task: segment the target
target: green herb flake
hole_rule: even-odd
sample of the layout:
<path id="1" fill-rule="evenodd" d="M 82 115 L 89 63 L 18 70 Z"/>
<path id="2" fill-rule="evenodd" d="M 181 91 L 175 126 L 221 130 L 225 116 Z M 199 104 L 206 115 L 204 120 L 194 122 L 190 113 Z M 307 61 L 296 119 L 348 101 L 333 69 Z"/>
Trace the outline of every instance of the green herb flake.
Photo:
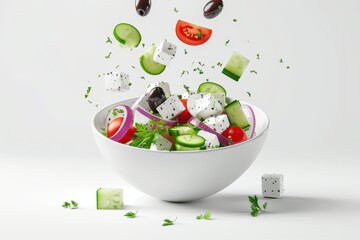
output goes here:
<path id="1" fill-rule="evenodd" d="M 142 47 L 144 48 L 145 47 L 145 43 L 142 43 Z"/>
<path id="2" fill-rule="evenodd" d="M 198 64 L 201 66 L 205 66 L 205 64 L 199 61 Z"/>
<path id="3" fill-rule="evenodd" d="M 194 73 L 196 71 L 198 71 L 200 75 L 204 73 L 203 70 L 198 67 L 197 67 L 193 69 Z"/>
<path id="4" fill-rule="evenodd" d="M 132 84 L 131 81 L 128 85 L 129 87 L 133 85 Z"/>
<path id="5" fill-rule="evenodd" d="M 288 69 L 290 69 L 290 66 L 285 67 Z"/>
<path id="6" fill-rule="evenodd" d="M 73 200 L 69 201 L 71 202 L 64 202 L 62 206 L 63 208 L 67 209 L 71 208 L 72 209 L 77 209 L 78 207 L 78 203 Z"/>
<path id="7" fill-rule="evenodd" d="M 201 214 L 197 216 L 196 217 L 197 220 L 203 219 L 206 220 L 211 220 L 211 212 L 210 211 L 207 211 L 203 214 Z"/>
<path id="8" fill-rule="evenodd" d="M 72 209 L 74 209 L 78 208 L 78 203 L 73 200 L 71 200 Z"/>
<path id="9" fill-rule="evenodd" d="M 183 86 L 187 93 L 190 93 L 190 89 L 189 86 L 188 86 L 184 84 Z"/>
<path id="10" fill-rule="evenodd" d="M 251 97 L 251 93 L 249 92 L 247 92 L 248 96 Z"/>
<path id="11" fill-rule="evenodd" d="M 220 61 L 219 63 L 218 61 L 217 66 L 222 67 L 223 65 Z"/>
<path id="12" fill-rule="evenodd" d="M 131 67 L 134 69 L 135 69 L 135 66 L 132 65 Z"/>
<path id="13" fill-rule="evenodd" d="M 259 215 L 259 212 L 265 212 L 267 206 L 267 202 L 266 202 L 262 205 L 262 209 L 259 205 L 258 201 L 258 197 L 255 195 L 253 196 L 248 196 L 248 198 L 251 204 L 250 208 L 251 210 L 251 216 L 255 217 Z"/>
<path id="14" fill-rule="evenodd" d="M 283 59 L 280 59 L 279 62 L 282 63 L 283 63 Z"/>
<path id="15" fill-rule="evenodd" d="M 260 55 L 261 54 L 257 53 L 256 56 L 256 57 L 259 61 L 260 58 Z"/>
<path id="16" fill-rule="evenodd" d="M 101 74 L 98 74 L 98 78 L 102 77 L 101 76 Z"/>
<path id="17" fill-rule="evenodd" d="M 181 74 L 181 78 L 185 73 L 186 71 L 184 69 Z"/>
<path id="18" fill-rule="evenodd" d="M 111 56 L 112 52 L 109 52 L 108 55 L 105 56 L 106 59 L 109 59 Z"/>
<path id="19" fill-rule="evenodd" d="M 107 136 L 107 132 L 105 128 L 101 128 L 101 134 L 105 136 L 106 138 Z"/>
<path id="20" fill-rule="evenodd" d="M 124 113 L 124 110 L 123 109 L 119 109 L 115 108 L 112 110 L 112 114 L 115 118 L 116 117 L 120 114 Z"/>
<path id="21" fill-rule="evenodd" d="M 201 39 L 204 37 L 202 32 L 200 30 L 199 32 L 195 34 L 196 38 Z"/>
<path id="22" fill-rule="evenodd" d="M 189 53 L 188 52 L 185 48 L 184 50 L 184 53 L 185 55 Z"/>
<path id="23" fill-rule="evenodd" d="M 235 18 L 234 17 L 233 22 L 237 22 L 237 19 Z"/>
<path id="24" fill-rule="evenodd" d="M 177 219 L 177 216 L 174 220 L 166 219 L 163 220 L 163 222 L 162 226 L 167 226 L 174 225 L 174 223 Z"/>
<path id="25" fill-rule="evenodd" d="M 71 206 L 72 205 L 68 202 L 64 202 L 62 206 L 64 208 L 70 208 Z"/>
<path id="26" fill-rule="evenodd" d="M 175 13 L 178 13 L 178 10 L 175 6 L 173 10 Z"/>
<path id="27" fill-rule="evenodd" d="M 257 71 L 255 70 L 250 70 L 250 74 L 251 73 L 257 74 Z"/>
<path id="28" fill-rule="evenodd" d="M 116 69 L 120 67 L 120 65 L 118 65 L 115 67 Z"/>
<path id="29" fill-rule="evenodd" d="M 143 76 L 139 77 L 144 80 L 145 80 L 145 77 Z"/>
<path id="30" fill-rule="evenodd" d="M 88 98 L 92 88 L 91 86 L 88 86 L 87 91 L 86 89 L 86 94 L 84 95 L 86 100 Z"/>
<path id="31" fill-rule="evenodd" d="M 230 40 L 228 40 L 225 42 L 225 46 L 227 46 L 229 44 Z"/>
<path id="32" fill-rule="evenodd" d="M 112 44 L 113 43 L 111 39 L 108 37 L 107 38 L 106 43 L 108 43 Z"/>
<path id="33" fill-rule="evenodd" d="M 135 218 L 138 212 L 139 211 L 134 212 L 130 211 L 125 214 L 123 215 L 129 218 Z"/>

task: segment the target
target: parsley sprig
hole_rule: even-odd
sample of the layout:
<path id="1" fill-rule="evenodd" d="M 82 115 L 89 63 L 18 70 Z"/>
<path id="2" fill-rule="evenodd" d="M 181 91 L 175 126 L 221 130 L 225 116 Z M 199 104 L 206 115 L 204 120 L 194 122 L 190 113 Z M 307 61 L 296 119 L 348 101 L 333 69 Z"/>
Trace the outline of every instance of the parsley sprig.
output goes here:
<path id="1" fill-rule="evenodd" d="M 67 209 L 69 208 L 73 209 L 77 209 L 78 207 L 78 203 L 73 200 L 71 200 L 69 204 L 69 202 L 64 202 L 62 206 L 62 207 Z"/>
<path id="2" fill-rule="evenodd" d="M 187 93 L 190 93 L 190 89 L 189 86 L 188 86 L 184 84 L 183 86 Z"/>
<path id="3" fill-rule="evenodd" d="M 150 125 L 154 126 L 154 130 L 148 130 L 147 125 L 145 124 L 135 123 L 136 131 L 135 135 L 135 139 L 130 144 L 130 146 L 134 146 L 134 147 L 150 149 L 152 143 L 156 143 L 160 138 L 162 134 L 166 132 L 166 125 L 164 121 L 163 120 L 159 121 L 154 120 L 150 120 L 149 123 Z"/>
<path id="4" fill-rule="evenodd" d="M 265 212 L 267 206 L 267 202 L 263 203 L 262 208 L 260 206 L 258 202 L 258 198 L 255 194 L 254 196 L 248 196 L 248 198 L 251 204 L 250 208 L 251 210 L 251 216 L 255 217 L 258 216 L 259 212 Z"/>
<path id="5" fill-rule="evenodd" d="M 139 211 L 134 212 L 130 211 L 125 214 L 123 215 L 129 218 L 135 218 L 138 212 Z"/>
<path id="6" fill-rule="evenodd" d="M 88 86 L 86 92 L 84 96 L 86 100 L 88 98 L 92 88 L 91 86 Z"/>
<path id="7" fill-rule="evenodd" d="M 114 108 L 112 111 L 112 115 L 115 117 L 116 117 L 120 114 L 124 113 L 124 110 L 122 109 L 118 109 Z"/>
<path id="8" fill-rule="evenodd" d="M 211 212 L 209 211 L 207 211 L 203 214 L 201 214 L 196 217 L 197 220 L 203 219 L 206 220 L 211 220 Z"/>
<path id="9" fill-rule="evenodd" d="M 177 219 L 177 216 L 174 220 L 166 219 L 163 220 L 163 222 L 162 226 L 165 226 L 174 225 L 174 223 Z"/>

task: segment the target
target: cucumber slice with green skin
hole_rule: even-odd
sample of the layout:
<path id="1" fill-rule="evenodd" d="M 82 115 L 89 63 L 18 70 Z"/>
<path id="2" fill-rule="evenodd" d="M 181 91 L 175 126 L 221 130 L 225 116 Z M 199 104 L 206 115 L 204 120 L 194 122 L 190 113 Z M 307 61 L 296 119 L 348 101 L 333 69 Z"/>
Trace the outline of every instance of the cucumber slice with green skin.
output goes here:
<path id="1" fill-rule="evenodd" d="M 98 189 L 96 193 L 97 205 L 97 209 L 121 209 L 123 206 L 123 190 L 121 189 L 101 188 L 99 189 Z"/>
<path id="2" fill-rule="evenodd" d="M 196 135 L 179 135 L 181 136 L 177 136 L 175 140 L 175 143 L 181 145 L 185 147 L 189 147 L 193 148 L 196 147 L 200 147 L 204 145 L 205 144 L 205 140 L 203 137 Z"/>
<path id="3" fill-rule="evenodd" d="M 133 26 L 127 23 L 121 23 L 117 25 L 116 25 L 113 32 L 114 37 L 123 45 L 130 48 L 136 48 L 140 43 L 142 38 L 140 32 Z"/>
<path id="4" fill-rule="evenodd" d="M 187 147 L 177 144 L 175 144 L 175 150 L 178 151 L 190 151 L 205 150 L 206 148 L 206 146 L 196 147 Z"/>
<path id="5" fill-rule="evenodd" d="M 225 107 L 225 111 L 230 121 L 231 125 L 235 125 L 240 127 L 245 131 L 249 129 L 250 128 L 250 124 L 243 111 L 240 102 L 237 100 L 235 100 L 226 106 Z"/>
<path id="6" fill-rule="evenodd" d="M 196 128 L 194 125 L 190 124 L 180 124 L 182 125 L 177 125 L 170 128 L 168 130 L 170 136 L 190 135 L 197 134 L 197 132 L 201 129 Z"/>
<path id="7" fill-rule="evenodd" d="M 245 69 L 249 63 L 249 60 L 243 56 L 235 52 L 234 52 L 222 71 L 222 73 L 236 81 L 238 81 L 242 75 Z"/>
<path id="8" fill-rule="evenodd" d="M 205 82 L 201 84 L 200 84 L 198 88 L 197 92 L 202 93 L 208 93 L 212 94 L 221 93 L 225 94 L 226 97 L 226 90 L 220 85 L 216 83 L 212 82 Z"/>
<path id="9" fill-rule="evenodd" d="M 160 74 L 165 70 L 166 66 L 156 62 L 153 59 L 155 52 L 156 48 L 155 46 L 151 46 L 140 58 L 140 64 L 144 71 L 152 75 L 156 75 Z"/>

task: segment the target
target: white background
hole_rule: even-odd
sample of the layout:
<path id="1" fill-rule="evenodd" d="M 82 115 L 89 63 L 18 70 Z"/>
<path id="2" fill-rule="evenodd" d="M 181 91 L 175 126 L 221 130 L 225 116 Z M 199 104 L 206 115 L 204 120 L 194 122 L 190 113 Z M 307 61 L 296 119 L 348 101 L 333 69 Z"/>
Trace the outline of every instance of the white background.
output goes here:
<path id="1" fill-rule="evenodd" d="M 226 0 L 224 10 L 217 18 L 209 20 L 202 17 L 202 8 L 206 1 L 154 1 L 150 14 L 142 19 L 134 12 L 134 1 L 20 1 L 0 0 L 0 184 L 1 188 L 0 207 L 0 239 L 65 239 L 119 237 L 134 239 L 147 237 L 188 239 L 200 234 L 207 238 L 239 238 L 267 236 L 287 238 L 343 238 L 356 239 L 356 221 L 360 221 L 358 206 L 360 202 L 359 182 L 360 102 L 358 94 L 360 88 L 358 67 L 360 54 L 359 1 L 321 0 L 304 1 Z M 142 194 L 125 183 L 103 161 L 92 138 L 89 120 L 98 109 L 114 102 L 138 96 L 143 92 L 147 83 L 159 80 L 170 82 L 173 92 L 183 92 L 183 83 L 194 89 L 207 78 L 223 85 L 231 95 L 254 104 L 265 110 L 271 118 L 270 134 L 263 150 L 255 164 L 234 184 L 213 197 L 192 203 L 176 205 L 162 202 Z M 249 216 L 247 195 L 260 193 L 260 175 L 269 172 L 285 173 L 286 195 L 285 199 L 269 201 L 269 213 L 253 218 Z M 152 43 L 158 43 L 165 38 L 178 45 L 178 54 L 162 75 L 154 77 L 142 72 L 137 58 Z M 178 18 L 214 29 L 213 35 L 207 43 L 198 47 L 185 46 L 174 35 L 174 27 Z M 95 210 L 94 195 L 97 187 L 124 187 L 126 210 L 103 212 Z M 131 51 L 119 47 L 112 36 L 113 27 L 119 22 L 128 22 L 139 28 L 146 46 Z M 209 67 L 219 62 L 225 63 L 234 50 L 251 59 L 247 71 L 238 83 L 221 74 L 221 69 Z M 103 79 L 97 76 L 101 73 L 114 70 L 118 64 L 121 71 L 129 73 L 133 84 L 129 92 L 110 94 L 104 91 Z M 81 210 L 65 211 L 59 205 L 72 198 L 80 202 Z M 213 210 L 214 220 L 209 222 L 197 222 L 193 217 L 208 209 Z M 177 226 L 164 229 L 161 225 L 162 218 L 179 217 Z M 127 210 L 139 210 L 139 218 L 128 220 L 121 215 Z M 205 63 L 203 76 L 192 71 L 199 61 Z M 94 87 L 89 97 L 94 103 L 90 104 L 83 98 L 88 85 Z M 109 35 L 115 43 L 111 45 L 104 42 Z M 191 74 L 180 77 L 182 70 L 189 70 Z M 111 59 L 103 58 L 112 51 Z M 249 73 L 253 68 L 258 74 Z M 255 59 L 258 52 L 261 60 Z"/>

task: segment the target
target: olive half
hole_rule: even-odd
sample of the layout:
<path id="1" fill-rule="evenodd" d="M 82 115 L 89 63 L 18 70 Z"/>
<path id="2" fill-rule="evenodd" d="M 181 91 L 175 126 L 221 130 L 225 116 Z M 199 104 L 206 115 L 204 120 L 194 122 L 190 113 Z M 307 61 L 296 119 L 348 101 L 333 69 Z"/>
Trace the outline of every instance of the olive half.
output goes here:
<path id="1" fill-rule="evenodd" d="M 151 4 L 151 0 L 135 0 L 135 5 L 136 11 L 139 15 L 144 17 L 145 16 L 150 12 Z"/>
<path id="2" fill-rule="evenodd" d="M 161 87 L 154 87 L 149 93 L 148 100 L 149 106 L 151 110 L 155 113 L 159 113 L 158 112 L 156 108 L 162 104 L 164 101 L 165 103 L 166 97 L 164 91 Z"/>
<path id="3" fill-rule="evenodd" d="M 222 10 L 224 6 L 223 1 L 221 0 L 211 0 L 204 6 L 203 10 L 203 14 L 205 18 L 213 18 L 219 15 Z"/>

